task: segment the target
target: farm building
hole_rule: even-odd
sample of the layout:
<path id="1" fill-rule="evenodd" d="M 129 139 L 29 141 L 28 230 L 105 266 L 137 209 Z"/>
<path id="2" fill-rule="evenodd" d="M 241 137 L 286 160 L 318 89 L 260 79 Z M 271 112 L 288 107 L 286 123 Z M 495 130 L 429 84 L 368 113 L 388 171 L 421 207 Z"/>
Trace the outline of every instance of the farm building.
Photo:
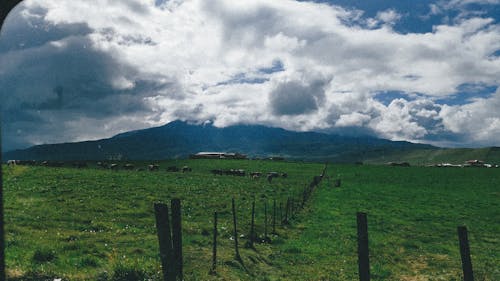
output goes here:
<path id="1" fill-rule="evenodd" d="M 198 152 L 198 153 L 191 155 L 190 156 L 191 159 L 247 159 L 247 156 L 244 154 L 236 153 L 216 152 Z"/>

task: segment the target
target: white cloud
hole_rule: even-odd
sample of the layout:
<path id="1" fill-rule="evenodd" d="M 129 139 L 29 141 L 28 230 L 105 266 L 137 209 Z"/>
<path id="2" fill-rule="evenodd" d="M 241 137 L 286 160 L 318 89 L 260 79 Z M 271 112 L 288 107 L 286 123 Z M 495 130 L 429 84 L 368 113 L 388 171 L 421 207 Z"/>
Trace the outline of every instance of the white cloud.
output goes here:
<path id="1" fill-rule="evenodd" d="M 133 112 L 123 105 L 110 116 L 94 117 L 93 122 L 81 121 L 82 127 L 87 128 L 87 124 L 119 124 L 93 134 L 92 138 L 102 137 L 132 128 L 157 125 L 179 118 L 198 121 L 213 120 L 218 127 L 239 123 L 257 123 L 297 130 L 330 129 L 350 127 L 361 127 L 385 138 L 422 141 L 447 129 L 449 133 L 473 134 L 478 142 L 493 143 L 487 134 L 479 134 L 465 122 L 459 122 L 459 113 L 451 114 L 455 107 L 435 105 L 433 100 L 455 94 L 462 84 L 500 85 L 500 57 L 492 55 L 500 49 L 500 26 L 490 19 L 475 17 L 457 20 L 453 25 L 437 25 L 432 33 L 420 34 L 399 34 L 390 27 L 403 16 L 392 9 L 380 12 L 363 26 L 355 24 L 360 18 L 360 12 L 323 4 L 285 0 L 224 1 L 216 0 L 168 1 L 157 7 L 153 0 L 103 1 L 27 1 L 23 5 L 24 21 L 31 22 L 36 18 L 45 25 L 59 28 L 82 24 L 89 30 L 78 38 L 88 43 L 80 47 L 116 63 L 116 72 L 102 77 L 101 82 L 115 90 L 124 92 L 141 110 Z M 10 66 L 0 69 L 0 75 L 20 71 L 15 67 L 33 59 L 30 52 L 43 56 L 57 48 L 68 51 L 64 46 L 72 41 L 69 33 L 46 43 L 0 53 L 0 60 Z M 400 91 L 417 98 L 411 101 L 399 99 L 386 106 L 374 98 L 377 92 Z M 35 86 L 23 85 L 17 88 L 24 101 L 37 95 Z M 47 89 L 45 99 L 53 99 L 51 90 L 58 79 L 46 78 Z M 477 102 L 460 109 L 464 117 L 479 109 Z M 71 126 L 78 126 L 80 115 L 69 115 Z M 92 90 L 92 84 L 76 79 L 80 83 Z M 155 86 L 143 87 L 140 81 L 148 81 Z M 282 69 L 272 70 L 276 62 L 282 63 Z M 497 118 L 491 113 L 484 113 L 484 118 Z M 129 128 L 121 120 L 133 120 Z M 312 87 L 321 80 L 321 88 Z M 47 124 L 48 130 L 59 126 Z M 432 10 L 438 13 L 442 5 Z M 455 1 L 457 5 L 466 1 Z"/>
<path id="2" fill-rule="evenodd" d="M 382 22 L 388 24 L 394 25 L 402 16 L 396 11 L 392 9 L 387 9 L 389 10 L 382 11 L 377 13 L 376 18 L 377 19 Z"/>
<path id="3" fill-rule="evenodd" d="M 450 131 L 459 135 L 463 135 L 464 141 L 471 145 L 487 145 L 498 144 L 497 141 L 500 137 L 500 113 L 498 109 L 500 108 L 500 87 L 494 95 L 488 98 L 482 98 L 474 100 L 472 103 L 464 105 L 452 106 L 444 105 L 440 113 L 444 126 Z"/>

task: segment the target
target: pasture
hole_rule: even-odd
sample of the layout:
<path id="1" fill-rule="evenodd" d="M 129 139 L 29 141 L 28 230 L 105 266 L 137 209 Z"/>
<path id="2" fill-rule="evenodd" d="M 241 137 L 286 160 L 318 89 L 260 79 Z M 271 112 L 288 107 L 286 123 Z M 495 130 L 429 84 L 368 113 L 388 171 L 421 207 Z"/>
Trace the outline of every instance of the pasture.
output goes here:
<path id="1" fill-rule="evenodd" d="M 181 160 L 160 162 L 160 171 L 114 171 L 91 166 L 83 169 L 17 166 L 4 168 L 5 215 L 7 265 L 9 280 L 51 280 L 56 277 L 68 280 L 130 280 L 143 279 L 160 280 L 161 272 L 153 208 L 153 202 L 167 202 L 172 198 L 180 198 L 182 202 L 184 274 L 186 280 L 357 280 L 356 211 L 368 212 L 371 272 L 373 280 L 460 280 L 461 268 L 456 229 L 457 225 L 467 225 L 476 280 L 500 280 L 500 237 L 499 169 L 448 169 L 424 167 L 405 167 L 329 165 L 326 173 L 330 178 L 321 183 L 306 206 L 286 226 L 278 226 L 276 235 L 270 235 L 270 243 L 256 243 L 255 248 L 245 247 L 250 225 L 251 203 L 255 197 L 257 234 L 263 235 L 264 201 L 271 205 L 274 198 L 283 203 L 288 196 L 299 196 L 303 187 L 322 171 L 323 164 L 242 160 Z M 275 178 L 270 184 L 266 179 L 212 174 L 211 169 L 243 169 L 247 171 L 287 172 L 288 178 Z M 237 207 L 242 263 L 234 259 L 231 213 L 231 197 L 236 201 Z M 214 210 L 219 214 L 219 240 L 217 272 L 211 275 L 212 226 Z M 165 172 L 166 168 L 174 165 L 180 167 L 188 165 L 193 172 Z M 343 180 L 340 188 L 332 187 L 335 178 Z M 139 167 L 148 163 L 134 163 Z"/>

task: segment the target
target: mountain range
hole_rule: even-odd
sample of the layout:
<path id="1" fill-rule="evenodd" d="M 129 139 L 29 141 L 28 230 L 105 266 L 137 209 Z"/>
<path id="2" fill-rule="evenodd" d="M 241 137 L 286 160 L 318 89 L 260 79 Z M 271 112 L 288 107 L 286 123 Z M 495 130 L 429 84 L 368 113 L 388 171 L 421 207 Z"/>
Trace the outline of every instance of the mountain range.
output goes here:
<path id="1" fill-rule="evenodd" d="M 202 125 L 191 124 L 183 121 L 173 121 L 163 126 L 127 132 L 106 139 L 69 143 L 37 145 L 24 150 L 16 150 L 4 153 L 3 159 L 36 160 L 105 160 L 109 159 L 136 160 L 154 160 L 178 158 L 185 158 L 192 154 L 203 151 L 232 152 L 246 154 L 250 157 L 263 157 L 278 156 L 293 160 L 320 161 L 353 162 L 389 155 L 404 154 L 417 150 L 433 150 L 438 149 L 430 145 L 413 143 L 402 141 L 393 141 L 371 137 L 352 137 L 313 132 L 297 132 L 276 128 L 257 125 L 237 125 L 221 128 L 216 127 L 210 124 Z"/>

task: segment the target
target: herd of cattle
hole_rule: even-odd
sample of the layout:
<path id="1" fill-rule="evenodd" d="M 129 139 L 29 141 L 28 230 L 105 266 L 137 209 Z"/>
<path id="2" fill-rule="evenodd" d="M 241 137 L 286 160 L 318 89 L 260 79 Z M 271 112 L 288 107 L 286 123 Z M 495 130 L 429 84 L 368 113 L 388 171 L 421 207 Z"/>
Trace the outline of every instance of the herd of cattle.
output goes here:
<path id="1" fill-rule="evenodd" d="M 258 172 L 247 172 L 242 169 L 214 169 L 209 172 L 215 175 L 221 175 L 241 176 L 243 177 L 247 175 L 253 179 L 257 179 L 265 176 L 269 182 L 272 182 L 273 178 L 287 178 L 289 174 L 281 172 L 270 172 L 266 173 Z M 62 167 L 85 168 L 89 168 L 89 163 L 82 161 L 71 162 L 53 161 L 18 160 L 8 160 L 7 163 L 9 166 L 18 165 L 36 166 L 55 167 Z M 152 171 L 160 171 L 160 166 L 157 164 L 150 164 L 145 167 L 138 167 L 131 163 L 126 163 L 122 164 L 106 162 L 98 162 L 94 165 L 102 169 L 116 170 L 143 171 L 147 170 Z M 192 168 L 188 166 L 179 167 L 175 166 L 169 166 L 164 170 L 168 172 L 180 172 L 184 173 L 192 171 Z"/>
<path id="2" fill-rule="evenodd" d="M 8 160 L 7 163 L 9 166 L 18 165 L 34 166 L 55 167 L 63 167 L 84 168 L 88 168 L 90 163 L 82 161 L 65 162 L 59 161 L 46 161 L 24 160 Z M 131 163 L 120 164 L 116 163 L 102 162 L 97 162 L 95 165 L 99 168 L 113 170 L 129 170 L 142 171 L 146 170 L 153 171 L 159 171 L 161 167 L 157 164 L 150 164 L 145 167 L 147 168 L 138 167 Z M 171 166 L 167 167 L 166 171 L 173 172 L 191 172 L 192 168 L 185 166 L 181 167 Z"/>
<path id="3" fill-rule="evenodd" d="M 214 169 L 210 172 L 215 175 L 224 175 L 241 176 L 243 177 L 247 175 L 246 171 L 242 169 L 231 169 L 227 170 L 219 169 Z M 265 176 L 266 176 L 268 182 L 272 182 L 272 179 L 281 177 L 282 178 L 287 178 L 289 174 L 285 173 L 273 172 L 268 172 Z M 261 173 L 263 172 L 249 172 L 248 175 L 253 179 L 257 179 L 265 175 Z"/>

